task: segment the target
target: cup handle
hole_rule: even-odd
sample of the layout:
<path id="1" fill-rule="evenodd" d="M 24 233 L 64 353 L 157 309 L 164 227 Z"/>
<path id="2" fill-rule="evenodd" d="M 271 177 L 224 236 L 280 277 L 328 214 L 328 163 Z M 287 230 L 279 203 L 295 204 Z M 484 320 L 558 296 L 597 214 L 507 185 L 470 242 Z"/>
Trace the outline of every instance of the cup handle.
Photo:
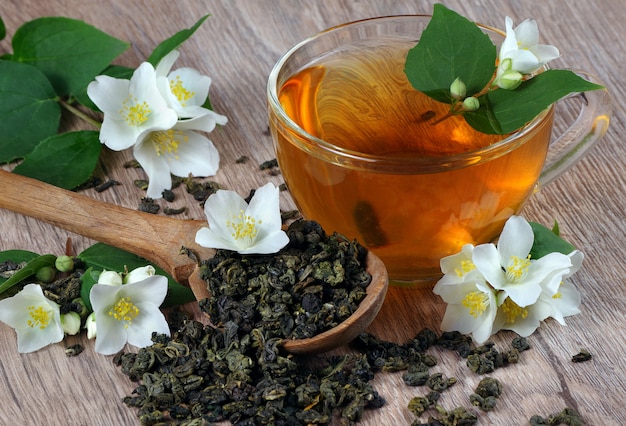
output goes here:
<path id="1" fill-rule="evenodd" d="M 538 182 L 538 189 L 550 183 L 579 161 L 605 134 L 609 125 L 611 112 L 611 98 L 606 88 L 605 89 L 573 94 L 563 99 L 574 99 L 580 103 L 580 112 L 575 120 L 563 134 L 550 144 L 546 161 Z M 591 82 L 602 84 L 596 77 L 584 72 L 576 71 L 577 74 Z"/>

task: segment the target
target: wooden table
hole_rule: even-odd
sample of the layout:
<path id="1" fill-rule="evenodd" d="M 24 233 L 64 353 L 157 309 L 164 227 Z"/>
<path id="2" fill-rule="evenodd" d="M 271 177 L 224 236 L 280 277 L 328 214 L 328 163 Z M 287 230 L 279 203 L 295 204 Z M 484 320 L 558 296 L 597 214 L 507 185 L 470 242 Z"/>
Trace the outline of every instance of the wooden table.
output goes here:
<path id="1" fill-rule="evenodd" d="M 472 19 L 501 28 L 507 14 L 517 23 L 528 17 L 538 19 L 542 40 L 559 47 L 563 54 L 554 66 L 584 69 L 601 77 L 614 96 L 614 117 L 606 137 L 576 167 L 534 196 L 522 212 L 528 219 L 548 224 L 557 218 L 564 236 L 586 254 L 584 266 L 572 279 L 582 294 L 582 314 L 567 319 L 567 328 L 548 320 L 530 339 L 533 349 L 524 353 L 520 364 L 497 370 L 493 375 L 506 385 L 495 412 L 479 413 L 481 424 L 524 425 L 533 414 L 547 415 L 568 406 L 578 410 L 588 425 L 626 425 L 626 242 L 626 170 L 624 78 L 626 58 L 626 13 L 621 0 L 535 0 L 477 1 L 447 0 L 446 5 Z M 212 77 L 211 98 L 215 110 L 228 116 L 229 124 L 209 135 L 221 152 L 221 167 L 214 180 L 243 194 L 269 181 L 280 184 L 282 177 L 259 170 L 259 164 L 274 157 L 266 116 L 265 85 L 270 68 L 283 52 L 300 40 L 330 26 L 357 19 L 382 15 L 432 12 L 432 1 L 365 0 L 343 1 L 248 0 L 178 1 L 2 0 L 0 13 L 6 24 L 8 37 L 0 43 L 0 52 L 11 51 L 9 39 L 21 23 L 40 16 L 61 15 L 81 19 L 117 37 L 132 42 L 132 46 L 117 62 L 134 68 L 147 58 L 156 44 L 181 29 L 189 27 L 208 12 L 213 15 L 183 47 L 177 65 L 193 67 Z M 87 425 L 138 424 L 135 412 L 120 401 L 135 387 L 107 357 L 97 354 L 84 335 L 66 339 L 66 344 L 81 343 L 87 348 L 79 357 L 66 357 L 64 344 L 56 344 L 32 354 L 18 354 L 14 330 L 0 324 L 0 423 Z M 425 326 L 437 329 L 446 306 L 429 289 L 391 289 L 383 309 L 369 330 L 382 337 L 401 343 Z M 73 251 L 79 252 L 94 242 L 8 211 L 0 210 L 0 250 L 23 249 L 43 253 L 63 254 L 67 238 L 71 238 Z M 380 373 L 373 384 L 389 403 L 381 409 L 367 412 L 362 424 L 409 424 L 415 418 L 407 409 L 408 400 L 426 391 L 405 386 L 399 373 Z M 131 182 L 143 176 L 141 171 L 121 167 L 131 154 L 104 152 L 97 174 L 124 183 L 104 192 L 86 191 L 90 197 L 136 209 L 141 193 Z M 459 383 L 442 395 L 441 404 L 447 407 L 468 406 L 468 396 L 481 378 L 468 371 L 463 360 L 449 352 L 432 351 L 440 360 L 437 370 L 459 378 Z M 188 206 L 188 218 L 204 219 L 200 205 L 179 189 L 173 207 Z M 582 348 L 588 348 L 594 356 L 590 362 L 575 364 L 569 359 Z M 493 340 L 499 348 L 507 348 L 514 334 L 501 332 Z M 294 207 L 287 193 L 283 193 L 280 206 L 286 210 Z M 242 154 L 250 158 L 245 164 L 235 162 Z M 82 127 L 74 122 L 64 122 L 66 128 Z"/>

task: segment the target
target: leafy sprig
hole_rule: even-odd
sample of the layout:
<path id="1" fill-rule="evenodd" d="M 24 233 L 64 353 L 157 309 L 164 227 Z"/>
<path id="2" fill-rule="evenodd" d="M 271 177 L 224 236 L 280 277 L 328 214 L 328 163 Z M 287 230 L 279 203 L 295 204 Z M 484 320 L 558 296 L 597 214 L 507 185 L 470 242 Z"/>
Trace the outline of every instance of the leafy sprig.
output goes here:
<path id="1" fill-rule="evenodd" d="M 98 75 L 104 74 L 120 78 L 130 78 L 134 69 L 112 64 L 115 59 L 129 47 L 130 43 L 117 39 L 82 21 L 63 17 L 44 17 L 27 22 L 17 29 L 12 39 L 13 52 L 0 55 L 0 135 L 0 164 L 23 160 L 13 172 L 44 181 L 66 189 L 72 189 L 84 182 L 90 177 L 97 164 L 101 149 L 96 131 L 85 131 L 58 133 L 63 109 L 67 110 L 98 128 L 99 124 L 82 111 L 82 107 L 93 110 L 97 109 L 86 94 L 87 85 Z M 205 15 L 191 27 L 178 32 L 157 45 L 148 60 L 154 64 L 191 37 L 210 15 Z M 0 18 L 0 40 L 6 36 L 4 23 Z"/>
<path id="2" fill-rule="evenodd" d="M 519 85 L 508 89 L 493 84 L 500 59 L 495 45 L 484 31 L 473 22 L 440 4 L 435 4 L 431 20 L 423 32 L 417 45 L 409 51 L 405 64 L 405 73 L 412 86 L 437 101 L 450 104 L 450 115 L 463 115 L 468 124 L 478 131 L 489 134 L 508 134 L 521 128 L 556 101 L 571 93 L 602 89 L 603 86 L 587 81 L 570 70 L 546 69 L 536 75 L 520 73 Z M 462 96 L 452 92 L 451 87 L 455 80 L 460 81 L 466 86 Z M 469 103 L 465 99 L 475 100 Z"/>

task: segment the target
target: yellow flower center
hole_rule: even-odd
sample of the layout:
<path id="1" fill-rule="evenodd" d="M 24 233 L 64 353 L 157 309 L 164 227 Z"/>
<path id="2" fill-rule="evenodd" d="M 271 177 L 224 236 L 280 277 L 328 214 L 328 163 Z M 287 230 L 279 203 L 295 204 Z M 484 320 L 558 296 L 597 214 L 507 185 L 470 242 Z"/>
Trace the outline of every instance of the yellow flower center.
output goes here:
<path id="1" fill-rule="evenodd" d="M 463 276 L 476 268 L 475 264 L 472 261 L 468 260 L 462 260 L 460 266 L 460 268 L 456 268 L 455 271 L 458 277 L 463 277 Z"/>
<path id="2" fill-rule="evenodd" d="M 170 88 L 173 94 L 178 100 L 182 106 L 185 106 L 188 100 L 195 96 L 195 92 L 190 91 L 184 87 L 183 83 L 179 75 L 174 78 L 175 79 L 170 80 L 169 85 L 170 83 Z"/>
<path id="3" fill-rule="evenodd" d="M 511 256 L 508 264 L 506 268 L 506 277 L 508 281 L 513 282 L 518 282 L 522 280 L 526 277 L 528 270 L 531 264 L 530 255 L 528 257 L 523 259 L 517 256 Z"/>
<path id="4" fill-rule="evenodd" d="M 464 307 L 468 308 L 470 315 L 476 318 L 487 310 L 488 306 L 488 301 L 489 299 L 487 294 L 483 292 L 478 291 L 474 291 L 467 294 L 465 298 L 463 299 L 462 304 Z"/>
<path id="5" fill-rule="evenodd" d="M 517 318 L 520 317 L 523 319 L 528 316 L 528 309 L 521 307 L 514 302 L 508 297 L 504 302 L 501 307 L 502 311 L 505 315 L 505 319 L 506 323 L 510 324 L 514 323 Z"/>
<path id="6" fill-rule="evenodd" d="M 40 329 L 45 329 L 49 324 L 51 320 L 52 316 L 52 311 L 49 309 L 45 309 L 43 305 L 36 306 L 38 307 L 32 306 L 27 307 L 30 318 L 27 321 L 27 325 L 32 328 L 38 327 Z"/>
<path id="7" fill-rule="evenodd" d="M 119 299 L 115 305 L 111 309 L 107 314 L 118 320 L 126 322 L 124 326 L 126 329 L 131 324 L 133 319 L 136 318 L 140 311 L 138 307 L 134 305 L 129 297 L 124 297 Z"/>
<path id="8" fill-rule="evenodd" d="M 179 159 L 177 152 L 180 144 L 188 141 L 188 136 L 181 131 L 172 129 L 164 131 L 156 131 L 151 134 L 151 140 L 154 148 L 158 156 L 165 154 L 169 154 L 173 155 L 175 159 Z"/>
<path id="9" fill-rule="evenodd" d="M 245 215 L 243 210 L 240 210 L 239 214 L 233 217 L 233 221 L 227 221 L 227 227 L 232 230 L 231 236 L 236 240 L 247 239 L 251 241 L 255 239 L 258 233 L 257 225 L 261 225 L 262 221 L 257 221 L 253 216 Z"/>
<path id="10" fill-rule="evenodd" d="M 129 126 L 133 126 L 135 127 L 140 125 L 147 121 L 152 111 L 146 101 L 139 103 L 136 98 L 130 96 L 124 100 L 120 114 L 122 116 Z"/>

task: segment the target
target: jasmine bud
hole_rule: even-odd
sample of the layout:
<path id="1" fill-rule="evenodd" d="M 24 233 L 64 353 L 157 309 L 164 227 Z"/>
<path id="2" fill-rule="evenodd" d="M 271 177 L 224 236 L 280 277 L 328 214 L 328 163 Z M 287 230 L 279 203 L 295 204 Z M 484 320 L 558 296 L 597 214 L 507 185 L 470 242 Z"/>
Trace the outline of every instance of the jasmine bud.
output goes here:
<path id="1" fill-rule="evenodd" d="M 460 100 L 464 98 L 466 94 L 466 86 L 464 82 L 458 77 L 451 83 L 450 88 L 450 93 L 453 99 Z"/>
<path id="2" fill-rule="evenodd" d="M 52 282 L 55 278 L 56 276 L 56 272 L 54 268 L 50 266 L 46 266 L 41 268 L 37 271 L 36 276 L 37 280 L 38 280 L 44 283 L 48 283 Z"/>
<path id="3" fill-rule="evenodd" d="M 474 97 L 467 97 L 469 98 L 465 98 L 462 104 L 464 112 L 465 111 L 474 111 L 479 109 L 480 107 L 480 103 L 478 99 Z"/>
<path id="4" fill-rule="evenodd" d="M 99 284 L 103 284 L 117 286 L 122 285 L 122 278 L 120 274 L 114 271 L 103 270 L 100 274 L 97 283 Z"/>
<path id="5" fill-rule="evenodd" d="M 69 335 L 73 335 L 77 334 L 80 329 L 81 323 L 81 319 L 79 314 L 71 311 L 65 314 L 61 314 L 60 318 L 62 327 L 65 334 Z"/>
<path id="6" fill-rule="evenodd" d="M 72 257 L 65 255 L 57 257 L 57 258 L 55 262 L 55 267 L 58 271 L 63 272 L 69 272 L 73 270 L 74 266 L 74 262 Z"/>
<path id="7" fill-rule="evenodd" d="M 510 70 L 504 72 L 497 80 L 498 86 L 504 89 L 508 90 L 512 90 L 516 88 L 522 83 L 523 75 L 516 71 Z"/>
<path id="8" fill-rule="evenodd" d="M 84 327 L 87 331 L 87 335 L 88 339 L 92 339 L 96 337 L 96 319 L 95 314 L 93 311 L 87 318 Z"/>
<path id="9" fill-rule="evenodd" d="M 73 311 L 78 313 L 79 314 L 81 318 L 85 318 L 88 315 L 89 311 L 86 306 L 82 298 L 80 297 L 73 299 L 71 303 Z"/>

